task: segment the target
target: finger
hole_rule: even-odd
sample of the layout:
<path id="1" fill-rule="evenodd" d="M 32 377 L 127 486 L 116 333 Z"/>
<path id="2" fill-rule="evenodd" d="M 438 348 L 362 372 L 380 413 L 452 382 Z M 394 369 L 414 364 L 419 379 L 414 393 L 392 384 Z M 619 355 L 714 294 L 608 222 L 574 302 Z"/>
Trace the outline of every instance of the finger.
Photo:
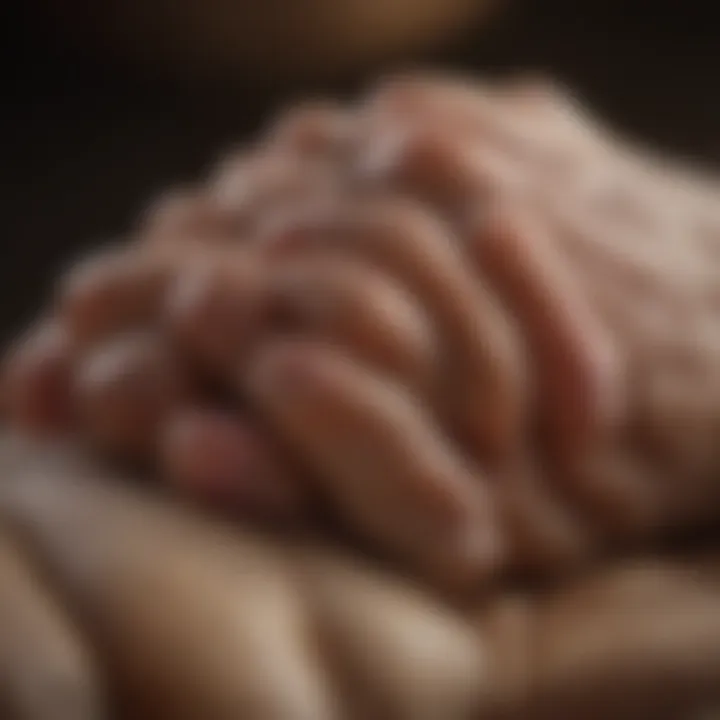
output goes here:
<path id="1" fill-rule="evenodd" d="M 604 132 L 588 116 L 584 109 L 570 94 L 556 83 L 542 78 L 519 80 L 509 83 L 479 85 L 474 81 L 424 76 L 407 76 L 394 79 L 381 85 L 369 98 L 368 111 L 387 126 L 424 127 L 437 129 L 456 142 L 460 139 L 465 147 L 478 142 L 489 144 L 505 157 L 522 163 L 528 172 L 534 172 L 543 167 L 548 170 L 577 162 L 606 150 Z"/>
<path id="2" fill-rule="evenodd" d="M 468 587 L 485 579 L 496 570 L 502 553 L 493 503 L 481 478 L 476 478 L 426 416 L 423 409 L 397 387 L 376 377 L 359 365 L 321 345 L 290 341 L 268 346 L 257 357 L 247 377 L 247 388 L 258 409 L 318 474 L 326 492 L 347 522 L 367 539 L 424 574 L 432 580 L 454 587 Z"/>
<path id="3" fill-rule="evenodd" d="M 72 428 L 74 419 L 72 391 L 73 349 L 64 327 L 56 321 L 46 320 L 33 327 L 10 351 L 4 362 L 2 373 L 2 396 L 3 412 L 12 424 L 26 432 L 40 435 L 64 433 Z"/>
<path id="4" fill-rule="evenodd" d="M 407 74 L 389 78 L 380 83 L 366 98 L 363 110 L 373 117 L 384 118 L 386 122 L 400 121 L 405 124 L 425 124 L 442 125 L 454 135 L 463 130 L 476 134 L 482 127 L 478 118 L 480 108 L 487 107 L 489 111 L 499 115 L 501 107 L 495 98 L 497 90 L 487 83 L 481 85 L 474 80 L 430 74 L 415 75 Z"/>
<path id="5" fill-rule="evenodd" d="M 714 439 L 707 431 L 713 424 L 705 424 L 712 402 L 706 392 L 698 394 L 692 383 L 705 371 L 693 367 L 688 376 L 693 382 L 686 386 L 665 383 L 666 378 L 653 373 L 653 359 L 662 345 L 655 335 L 659 318 L 676 333 L 687 317 L 685 306 L 677 301 L 676 273 L 665 273 L 670 291 L 662 295 L 660 315 L 652 302 L 637 301 L 647 291 L 650 297 L 662 272 L 658 260 L 662 253 L 638 252 L 641 244 L 633 242 L 625 245 L 616 238 L 629 239 L 626 227 L 603 236 L 595 223 L 580 222 L 579 216 L 566 213 L 553 219 L 557 239 L 577 276 L 584 281 L 583 291 L 597 309 L 617 348 L 622 349 L 622 400 L 614 437 L 608 438 L 607 447 L 613 442 L 624 447 L 619 456 L 628 455 L 627 467 L 618 472 L 618 477 L 625 477 L 626 485 L 614 480 L 615 472 L 595 471 L 588 476 L 583 468 L 564 476 L 578 487 L 601 490 L 605 500 L 612 494 L 628 503 L 628 507 L 647 507 L 657 513 L 649 526 L 655 527 L 690 499 L 698 466 L 679 468 L 670 453 L 663 456 L 673 445 L 672 435 L 663 430 L 653 439 L 653 429 L 667 419 L 690 440 L 691 457 L 707 468 L 712 466 Z M 647 389 L 659 379 L 657 400 L 663 396 L 670 401 L 673 412 L 667 413 L 667 406 L 642 407 L 648 398 Z M 681 478 L 681 492 L 675 496 L 667 492 L 673 484 L 673 476 Z M 689 412 L 675 412 L 680 408 L 689 409 L 698 398 L 700 402 Z M 634 504 L 627 501 L 631 497 L 637 498 Z M 696 334 L 690 346 L 696 347 Z"/>
<path id="6" fill-rule="evenodd" d="M 469 249 L 478 267 L 489 277 L 508 308 L 519 321 L 533 364 L 540 395 L 539 426 L 548 429 L 554 455 L 562 460 L 581 454 L 620 422 L 625 412 L 624 370 L 616 344 L 589 305 L 588 299 L 540 222 L 521 207 L 496 205 L 491 212 L 484 212 L 469 234 Z"/>
<path id="7" fill-rule="evenodd" d="M 305 602 L 296 583 L 296 567 L 284 561 L 272 539 L 255 536 L 236 528 L 229 532 L 170 506 L 133 493 L 101 466 L 88 467 L 44 453 L 41 447 L 34 457 L 20 459 L 16 473 L 0 485 L 0 504 L 48 569 L 111 674 L 113 694 L 122 717 L 170 720 L 222 719 L 236 717 L 330 720 L 336 718 L 313 641 L 308 638 Z"/>
<path id="8" fill-rule="evenodd" d="M 100 683 L 90 652 L 79 636 L 73 623 L 53 597 L 35 570 L 9 537 L 0 538 L 0 661 L 0 714 L 10 720 L 95 720 L 106 715 Z"/>
<path id="9" fill-rule="evenodd" d="M 151 334 L 136 333 L 120 336 L 101 346 L 88 355 L 77 369 L 74 385 L 80 423 L 89 437 L 100 449 L 124 460 L 145 462 L 155 457 L 158 445 L 160 429 L 169 416 L 192 400 L 195 389 L 182 361 L 160 338 Z"/>
<path id="10" fill-rule="evenodd" d="M 592 516 L 615 529 L 652 526 L 654 512 L 648 475 L 619 452 L 608 451 L 610 440 L 620 433 L 627 411 L 628 397 L 626 367 L 616 341 L 591 307 L 587 292 L 577 284 L 576 277 L 539 221 L 518 208 L 504 208 L 497 204 L 493 213 L 486 213 L 470 237 L 471 251 L 519 322 L 532 360 L 538 394 L 537 427 L 541 429 L 543 448 L 551 468 L 550 481 L 562 485 Z"/>
<path id="11" fill-rule="evenodd" d="M 713 379 L 714 371 L 711 364 L 687 362 L 684 366 L 681 359 L 675 367 L 662 366 L 661 343 L 650 344 L 656 366 L 641 362 L 634 369 L 636 395 L 634 399 L 632 420 L 629 424 L 629 433 L 636 455 L 644 460 L 651 473 L 649 482 L 655 500 L 662 509 L 663 524 L 669 527 L 710 526 L 715 522 L 720 494 L 716 476 L 717 458 L 716 406 L 718 397 Z M 693 339 L 692 352 L 697 353 L 699 340 Z"/>
<path id="12" fill-rule="evenodd" d="M 276 214 L 278 206 L 290 203 L 305 203 L 317 198 L 331 197 L 338 191 L 338 174 L 335 168 L 319 159 L 303 157 L 281 152 L 269 153 L 258 152 L 252 155 L 244 155 L 239 158 L 230 158 L 219 165 L 209 182 L 210 197 L 219 207 L 236 216 L 246 218 L 247 227 L 253 228 L 262 223 L 264 216 Z"/>
<path id="13" fill-rule="evenodd" d="M 486 138 L 478 140 L 464 140 L 441 125 L 415 123 L 402 125 L 389 124 L 368 135 L 360 145 L 351 169 L 360 187 L 382 187 L 408 194 L 434 207 L 445 217 L 453 221 L 488 201 L 492 194 L 500 190 L 521 191 L 530 179 L 527 169 Z"/>
<path id="14" fill-rule="evenodd" d="M 177 247 L 159 246 L 153 248 L 129 247 L 93 256 L 74 267 L 62 282 L 57 302 L 59 314 L 76 345 L 88 349 L 115 334 L 136 330 L 147 330 L 166 321 L 165 313 L 181 279 L 207 268 L 236 267 L 248 253 L 245 247 L 207 245 L 202 239 L 194 238 Z"/>
<path id="15" fill-rule="evenodd" d="M 339 207 L 333 211 L 288 220 L 284 229 L 279 228 L 267 240 L 268 253 L 294 253 L 317 247 L 336 252 L 350 252 L 395 277 L 423 303 L 430 317 L 441 331 L 445 364 L 441 375 L 448 380 L 438 391 L 438 398 L 462 438 L 490 464 L 508 456 L 524 428 L 526 397 L 524 359 L 518 348 L 512 321 L 486 287 L 468 269 L 466 259 L 457 243 L 443 226 L 413 204 L 380 201 Z"/>
<path id="16" fill-rule="evenodd" d="M 79 346 L 90 346 L 117 332 L 151 324 L 156 318 L 168 283 L 174 269 L 173 264 L 165 258 L 148 256 L 132 249 L 119 247 L 93 256 L 77 265 L 62 280 L 56 300 L 57 312 L 73 340 Z"/>
<path id="17" fill-rule="evenodd" d="M 266 269 L 253 254 L 246 252 L 220 262 L 206 256 L 202 261 L 186 268 L 176 277 L 167 295 L 163 314 L 168 330 L 179 347 L 193 358 L 218 380 L 234 379 L 238 367 L 242 363 L 267 319 L 268 310 Z"/>
<path id="18" fill-rule="evenodd" d="M 438 339 L 433 326 L 426 314 L 411 295 L 381 272 L 348 259 L 335 257 L 301 258 L 282 263 L 270 272 L 270 312 L 283 318 L 292 331 L 308 334 L 345 350 L 351 356 L 393 377 L 400 383 L 427 393 L 438 368 Z"/>
<path id="19" fill-rule="evenodd" d="M 579 507 L 586 518 L 605 530 L 609 541 L 616 544 L 642 542 L 650 535 L 657 532 L 664 522 L 664 512 L 662 497 L 657 488 L 668 475 L 667 468 L 656 466 L 649 462 L 628 443 L 626 438 L 613 437 L 609 442 L 578 458 L 570 467 L 555 469 L 555 484 L 568 490 L 579 503 Z"/>
<path id="20" fill-rule="evenodd" d="M 0 483 L 0 508 L 21 528 L 88 622 L 89 635 L 103 650 L 103 662 L 113 670 L 113 685 L 129 717 L 180 720 L 219 720 L 231 717 L 306 720 L 335 720 L 357 716 L 358 707 L 373 717 L 438 720 L 480 716 L 500 698 L 495 649 L 463 615 L 403 579 L 378 570 L 337 548 L 285 542 L 233 527 L 231 533 L 108 481 L 107 474 L 78 478 L 69 467 L 45 460 L 46 472 L 31 471 L 26 461 L 15 483 Z M 346 680 L 359 691 L 348 694 Z"/>
<path id="21" fill-rule="evenodd" d="M 162 431 L 160 456 L 164 475 L 172 486 L 194 498 L 251 519 L 260 518 L 287 523 L 305 519 L 309 511 L 309 492 L 298 472 L 292 472 L 282 458 L 280 451 L 239 408 L 233 411 L 207 410 L 193 410 L 181 412 L 171 418 Z"/>
<path id="22" fill-rule="evenodd" d="M 562 716 L 588 718 L 685 717 L 689 707 L 702 717 L 712 703 L 707 699 L 717 697 L 717 678 L 713 675 L 718 667 L 715 646 L 719 637 L 717 619 L 717 559 L 703 559 L 699 557 L 676 559 L 636 558 L 628 562 L 616 562 L 588 573 L 537 598 L 533 635 L 538 661 L 527 703 L 533 717 L 556 717 L 560 707 Z"/>
<path id="23" fill-rule="evenodd" d="M 240 215 L 231 212 L 217 204 L 207 193 L 190 189 L 170 191 L 150 205 L 141 218 L 139 232 L 143 242 L 160 245 L 164 244 L 177 245 L 184 242 L 200 240 L 207 243 L 226 243 L 241 242 L 246 239 L 247 229 Z"/>
<path id="24" fill-rule="evenodd" d="M 317 102 L 296 106 L 281 114 L 268 133 L 268 139 L 265 147 L 271 151 L 288 152 L 304 157 L 322 157 L 330 160 L 337 159 L 348 148 L 356 122 L 349 111 L 335 104 L 326 102 Z"/>
<path id="25" fill-rule="evenodd" d="M 519 456 L 496 484 L 497 499 L 508 542 L 509 565 L 515 571 L 542 575 L 561 574 L 569 569 L 578 567 L 596 549 L 597 541 L 595 529 L 582 512 L 566 498 L 558 493 L 546 476 L 546 471 L 536 459 Z"/>
<path id="26" fill-rule="evenodd" d="M 427 75 L 405 75 L 383 82 L 367 99 L 361 111 L 365 117 L 366 143 L 386 142 L 393 135 L 406 138 L 408 155 L 419 155 L 423 147 L 437 149 L 443 145 L 462 147 L 463 153 L 472 153 L 479 145 L 490 148 L 507 161 L 525 159 L 518 152 L 519 140 L 525 140 L 524 136 L 518 137 L 518 121 L 508 109 L 507 89 L 490 83 L 480 85 L 474 80 Z M 448 166 L 446 157 L 442 167 Z"/>

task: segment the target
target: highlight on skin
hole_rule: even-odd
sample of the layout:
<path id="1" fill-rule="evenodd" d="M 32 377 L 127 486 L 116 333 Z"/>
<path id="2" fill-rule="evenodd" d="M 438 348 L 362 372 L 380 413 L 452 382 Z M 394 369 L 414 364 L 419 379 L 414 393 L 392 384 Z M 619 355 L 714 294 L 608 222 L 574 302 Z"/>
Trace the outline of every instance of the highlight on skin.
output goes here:
<path id="1" fill-rule="evenodd" d="M 9 420 L 21 428 L 68 431 L 116 456 L 158 467 L 170 484 L 202 497 L 229 485 L 267 482 L 296 483 L 297 497 L 320 498 L 352 533 L 421 576 L 443 585 L 477 588 L 508 570 L 552 572 L 609 549 L 644 542 L 718 517 L 716 432 L 720 403 L 720 350 L 717 313 L 720 218 L 710 199 L 718 197 L 715 182 L 659 163 L 594 122 L 569 95 L 543 83 L 494 85 L 436 77 L 394 78 L 348 107 L 325 106 L 289 112 L 244 152 L 234 152 L 205 182 L 168 197 L 146 214 L 122 247 L 72 274 L 38 323 L 38 334 L 54 328 L 53 344 L 31 336 L 10 360 Z M 203 481 L 202 460 L 189 451 L 214 431 L 218 438 L 246 432 L 283 449 L 277 458 L 248 461 L 252 442 L 220 442 Z M 162 384 L 129 369 L 140 335 L 169 366 L 152 365 Z M 237 492 L 238 513 L 247 497 L 278 498 L 278 513 L 288 512 L 284 494 Z M 186 379 L 174 386 L 171 365 Z"/>

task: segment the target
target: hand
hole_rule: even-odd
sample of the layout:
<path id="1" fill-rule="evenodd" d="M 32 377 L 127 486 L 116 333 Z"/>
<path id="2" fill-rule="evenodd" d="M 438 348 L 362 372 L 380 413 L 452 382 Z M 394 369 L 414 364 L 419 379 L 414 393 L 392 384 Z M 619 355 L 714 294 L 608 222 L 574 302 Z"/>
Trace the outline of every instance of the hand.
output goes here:
<path id="1" fill-rule="evenodd" d="M 354 141 L 329 153 L 344 156 L 346 172 L 370 194 L 314 204 L 305 201 L 261 234 L 260 244 L 272 257 L 265 295 L 292 318 L 292 340 L 271 333 L 242 387 L 302 457 L 308 457 L 349 522 L 432 577 L 438 566 L 461 578 L 485 576 L 496 568 L 558 567 L 613 545 L 622 547 L 712 519 L 717 513 L 715 434 L 717 366 L 711 265 L 720 237 L 720 217 L 711 210 L 716 184 L 629 148 L 586 118 L 571 99 L 539 86 L 486 89 L 448 82 L 392 83 L 363 106 Z M 197 327 L 209 327 L 214 313 L 206 291 L 193 318 Z M 229 367 L 235 385 L 243 354 L 228 353 L 218 367 Z M 225 306 L 247 307 L 231 289 L 244 283 L 226 283 Z M 455 514 L 447 532 L 439 529 L 454 503 Z M 679 226 L 690 240 L 677 242 Z"/>
<path id="2" fill-rule="evenodd" d="M 0 658 L 12 657 L 0 676 L 0 708 L 10 697 L 21 700 L 13 720 L 53 720 L 67 707 L 67 718 L 99 719 L 104 697 L 108 714 L 135 719 L 222 720 L 233 717 L 269 720 L 336 720 L 371 717 L 405 720 L 585 718 L 634 720 L 638 717 L 693 718 L 720 702 L 720 555 L 699 549 L 678 558 L 647 557 L 602 567 L 551 589 L 509 590 L 459 610 L 397 576 L 378 570 L 349 551 L 221 525 L 121 481 L 83 455 L 48 445 L 25 445 L 6 437 L 0 449 L 4 477 L 0 487 L 0 517 L 10 543 L 4 545 L 0 591 Z"/>
<path id="3" fill-rule="evenodd" d="M 718 222 L 710 210 L 714 187 L 631 152 L 583 117 L 569 100 L 538 87 L 476 88 L 454 82 L 393 82 L 354 113 L 327 108 L 299 114 L 273 130 L 255 152 L 234 161 L 201 194 L 154 215 L 129 253 L 72 283 L 62 296 L 60 318 L 80 379 L 67 403 L 79 405 L 81 430 L 122 455 L 162 460 L 175 482 L 235 497 L 241 505 L 295 507 L 316 488 L 350 527 L 434 582 L 466 587 L 506 569 L 556 569 L 613 545 L 625 546 L 678 525 L 696 524 L 715 512 L 715 358 L 711 275 L 697 282 L 713 251 Z M 234 401 L 230 414 L 220 413 L 201 382 L 206 376 Z M 261 446 L 256 417 L 271 425 L 288 458 Z M 673 243 L 672 220 L 696 229 L 698 242 Z M 184 382 L 188 362 L 203 369 Z M 43 388 L 36 380 L 16 387 Z M 135 336 L 150 321 L 151 333 Z"/>

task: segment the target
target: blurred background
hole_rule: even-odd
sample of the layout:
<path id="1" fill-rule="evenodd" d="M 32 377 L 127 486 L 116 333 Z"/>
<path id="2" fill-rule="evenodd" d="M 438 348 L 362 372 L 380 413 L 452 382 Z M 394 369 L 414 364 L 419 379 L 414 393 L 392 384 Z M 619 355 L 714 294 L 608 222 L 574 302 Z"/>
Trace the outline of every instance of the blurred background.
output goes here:
<path id="1" fill-rule="evenodd" d="M 49 291 L 54 276 L 77 252 L 120 235 L 148 200 L 169 184 L 196 177 L 224 148 L 252 133 L 269 113 L 298 97 L 349 92 L 368 83 L 379 74 L 418 64 L 495 75 L 539 70 L 563 80 L 610 122 L 635 138 L 708 165 L 720 165 L 720 96 L 716 89 L 720 66 L 720 29 L 711 3 L 694 0 L 662 3 L 646 0 L 240 0 L 20 0 L 4 10 L 14 15 L 3 21 L 6 82 L 2 110 L 2 236 L 0 340 L 22 327 Z"/>

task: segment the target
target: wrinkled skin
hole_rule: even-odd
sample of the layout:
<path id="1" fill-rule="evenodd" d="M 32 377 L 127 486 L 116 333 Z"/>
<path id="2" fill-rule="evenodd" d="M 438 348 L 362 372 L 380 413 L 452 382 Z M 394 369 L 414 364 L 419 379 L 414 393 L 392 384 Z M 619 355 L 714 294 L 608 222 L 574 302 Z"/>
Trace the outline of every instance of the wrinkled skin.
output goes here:
<path id="1" fill-rule="evenodd" d="M 675 557 L 636 558 L 600 567 L 550 589 L 508 590 L 463 608 L 451 606 L 396 575 L 377 569 L 349 549 L 229 527 L 127 484 L 81 454 L 57 446 L 30 444 L 5 437 L 1 444 L 0 516 L 4 531 L 0 559 L 0 649 L 0 705 L 12 720 L 101 719 L 113 708 L 113 718 L 197 720 L 303 720 L 424 720 L 586 718 L 691 720 L 720 705 L 720 557 L 710 546 Z"/>
<path id="2" fill-rule="evenodd" d="M 310 107 L 285 116 L 248 151 L 228 158 L 202 188 L 166 199 L 143 219 L 132 244 L 70 273 L 42 330 L 51 340 L 32 338 L 9 368 L 11 418 L 22 427 L 73 429 L 93 448 L 156 468 L 185 493 L 283 519 L 325 513 L 409 572 L 450 590 L 475 591 L 508 572 L 565 570 L 608 550 L 646 544 L 667 533 L 718 519 L 716 436 L 720 406 L 720 349 L 716 308 L 720 227 L 715 184 L 628 148 L 552 88 L 535 85 L 485 87 L 437 79 L 391 81 L 353 108 Z"/>

